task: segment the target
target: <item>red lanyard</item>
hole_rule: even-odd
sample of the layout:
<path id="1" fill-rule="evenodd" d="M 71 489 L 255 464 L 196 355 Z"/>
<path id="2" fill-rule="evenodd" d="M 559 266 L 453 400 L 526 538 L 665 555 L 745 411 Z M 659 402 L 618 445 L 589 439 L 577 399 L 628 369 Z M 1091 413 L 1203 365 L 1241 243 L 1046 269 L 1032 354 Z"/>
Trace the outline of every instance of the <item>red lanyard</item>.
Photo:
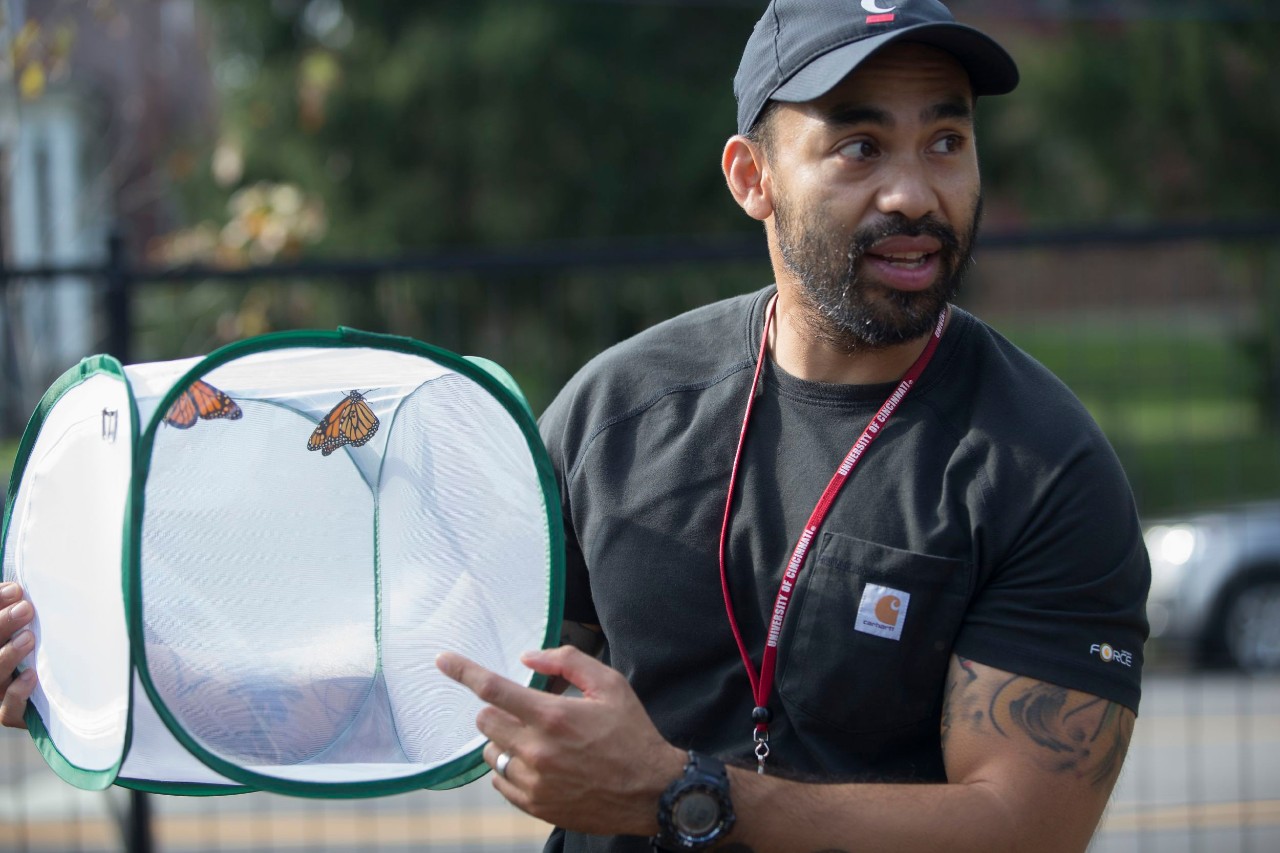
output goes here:
<path id="1" fill-rule="evenodd" d="M 735 485 L 761 370 L 766 357 L 770 327 L 773 319 L 776 300 L 776 294 L 767 307 L 760 348 L 732 468 L 719 545 L 720 572 L 724 599 L 729 621 L 750 681 L 756 705 L 752 714 L 754 740 L 759 772 L 763 774 L 765 761 L 769 753 L 768 726 L 771 715 L 767 705 L 771 693 L 781 628 L 792 597 L 793 589 L 812 541 L 840 490 L 856 465 L 928 365 L 941 339 L 949 311 L 945 307 L 926 346 L 896 388 L 872 417 L 835 472 L 821 496 L 796 544 L 783 576 L 773 609 L 759 674 L 755 671 L 736 620 L 729 589 L 725 557 L 725 549 Z"/>

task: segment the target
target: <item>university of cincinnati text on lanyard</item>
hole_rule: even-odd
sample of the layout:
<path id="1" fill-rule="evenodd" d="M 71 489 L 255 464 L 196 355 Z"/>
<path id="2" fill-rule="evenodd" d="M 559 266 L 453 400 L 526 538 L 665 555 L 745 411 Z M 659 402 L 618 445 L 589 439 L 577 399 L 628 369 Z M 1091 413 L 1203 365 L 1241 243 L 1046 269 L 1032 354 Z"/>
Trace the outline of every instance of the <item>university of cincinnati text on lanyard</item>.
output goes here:
<path id="1" fill-rule="evenodd" d="M 924 349 L 895 389 L 868 423 L 839 466 L 822 494 L 797 542 L 784 574 L 776 597 L 759 674 L 755 671 L 734 614 L 726 570 L 725 549 L 735 485 L 762 366 L 766 358 L 770 328 L 774 315 L 776 295 L 767 307 L 759 354 L 748 398 L 732 469 L 719 544 L 719 560 L 723 594 L 729 621 L 750 681 L 755 701 L 752 717 L 754 741 L 759 773 L 763 774 L 765 762 L 769 754 L 768 729 L 771 714 L 767 706 L 771 692 L 781 628 L 790 603 L 792 591 L 810 545 L 841 488 L 858 462 L 928 365 L 941 339 L 949 311 L 945 306 Z"/>

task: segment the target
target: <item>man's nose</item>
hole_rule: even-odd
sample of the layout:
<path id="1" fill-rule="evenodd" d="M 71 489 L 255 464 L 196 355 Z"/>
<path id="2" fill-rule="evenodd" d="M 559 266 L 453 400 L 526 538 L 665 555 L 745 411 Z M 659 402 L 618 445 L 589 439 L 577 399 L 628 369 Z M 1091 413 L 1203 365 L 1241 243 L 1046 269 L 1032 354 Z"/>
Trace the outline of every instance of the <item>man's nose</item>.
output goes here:
<path id="1" fill-rule="evenodd" d="M 886 215 L 900 214 L 913 221 L 930 214 L 938 214 L 939 198 L 926 170 L 917 163 L 912 162 L 891 165 L 883 174 L 882 183 L 876 197 L 876 205 L 879 212 Z"/>

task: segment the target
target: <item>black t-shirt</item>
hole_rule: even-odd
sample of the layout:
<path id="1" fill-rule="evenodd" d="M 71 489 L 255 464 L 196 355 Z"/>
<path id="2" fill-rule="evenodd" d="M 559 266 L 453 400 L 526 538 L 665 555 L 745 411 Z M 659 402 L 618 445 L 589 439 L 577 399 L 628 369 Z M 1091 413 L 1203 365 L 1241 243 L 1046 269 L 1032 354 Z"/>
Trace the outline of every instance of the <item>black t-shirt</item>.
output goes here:
<path id="1" fill-rule="evenodd" d="M 952 654 L 1138 708 L 1149 567 L 1128 483 L 1108 442 L 1078 400 L 1047 370 L 972 315 L 955 308 L 932 362 L 852 473 L 811 546 L 782 629 L 772 710 L 770 766 L 830 780 L 945 781 L 939 733 L 945 674 Z M 729 478 L 771 288 L 688 312 L 609 349 L 576 375 L 544 414 L 540 425 L 560 482 L 567 542 L 566 619 L 602 626 L 610 664 L 628 678 L 663 736 L 680 747 L 751 761 L 751 688 L 724 609 L 717 548 Z M 810 513 L 838 464 L 897 383 L 855 387 L 801 381 L 766 363 L 736 486 L 725 560 L 736 618 L 757 670 L 783 569 Z M 887 594 L 901 613 L 891 630 L 868 633 L 861 619 Z M 569 833 L 564 850 L 646 848 L 637 841 L 590 839 Z"/>

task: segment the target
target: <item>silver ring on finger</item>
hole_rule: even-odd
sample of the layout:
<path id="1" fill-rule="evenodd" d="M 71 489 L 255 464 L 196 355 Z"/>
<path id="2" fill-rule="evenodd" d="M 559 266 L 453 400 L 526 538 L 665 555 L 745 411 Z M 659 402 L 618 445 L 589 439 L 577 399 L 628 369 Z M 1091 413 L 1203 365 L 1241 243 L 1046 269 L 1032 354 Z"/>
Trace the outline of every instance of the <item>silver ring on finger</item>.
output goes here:
<path id="1" fill-rule="evenodd" d="M 495 772 L 500 776 L 505 779 L 507 778 L 507 770 L 513 756 L 510 752 L 502 751 L 498 756 L 495 762 L 494 767 Z"/>

